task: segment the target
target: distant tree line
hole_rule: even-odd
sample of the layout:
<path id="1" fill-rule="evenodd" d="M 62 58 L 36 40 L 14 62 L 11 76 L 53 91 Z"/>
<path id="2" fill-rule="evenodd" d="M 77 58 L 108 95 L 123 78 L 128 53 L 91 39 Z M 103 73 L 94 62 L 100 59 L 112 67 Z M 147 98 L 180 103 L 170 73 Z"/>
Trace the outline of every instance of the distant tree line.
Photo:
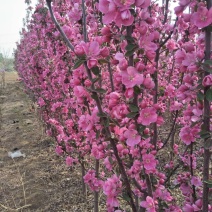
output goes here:
<path id="1" fill-rule="evenodd" d="M 8 56 L 9 55 L 5 53 L 1 53 L 0 51 L 0 69 L 4 69 L 6 71 L 14 71 L 14 59 Z"/>

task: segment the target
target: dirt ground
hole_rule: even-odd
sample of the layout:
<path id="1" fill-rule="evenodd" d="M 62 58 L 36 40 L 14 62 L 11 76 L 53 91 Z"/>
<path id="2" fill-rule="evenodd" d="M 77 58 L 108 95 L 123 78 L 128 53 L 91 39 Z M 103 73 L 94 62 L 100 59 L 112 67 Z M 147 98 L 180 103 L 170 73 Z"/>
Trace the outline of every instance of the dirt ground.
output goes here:
<path id="1" fill-rule="evenodd" d="M 75 170 L 67 167 L 64 162 L 64 159 L 56 155 L 54 149 L 54 141 L 43 133 L 42 125 L 32 107 L 32 103 L 28 97 L 24 92 L 21 83 L 17 79 L 17 73 L 6 73 L 6 84 L 5 88 L 0 87 L 0 212 L 6 211 L 43 212 L 61 212 L 65 211 L 74 212 L 89 212 L 93 210 L 91 206 L 91 200 L 87 199 L 86 203 L 81 193 L 81 176 L 77 168 Z M 27 156 L 12 159 L 7 153 L 16 149 L 18 149 Z"/>

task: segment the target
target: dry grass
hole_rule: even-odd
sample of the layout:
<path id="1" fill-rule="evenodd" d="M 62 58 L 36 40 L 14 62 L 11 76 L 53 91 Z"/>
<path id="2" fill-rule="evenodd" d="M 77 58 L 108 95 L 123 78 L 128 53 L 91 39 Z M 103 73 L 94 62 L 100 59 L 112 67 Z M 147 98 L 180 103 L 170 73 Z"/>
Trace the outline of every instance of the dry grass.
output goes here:
<path id="1" fill-rule="evenodd" d="M 78 212 L 89 212 L 93 210 L 92 205 L 92 195 L 88 196 L 88 201 L 86 203 L 81 192 L 81 176 L 78 168 L 72 169 L 67 168 L 62 158 L 57 156 L 54 151 L 54 140 L 42 134 L 40 121 L 32 110 L 32 103 L 24 93 L 21 83 L 17 81 L 18 75 L 14 72 L 6 73 L 6 85 L 4 89 L 0 89 L 0 176 L 0 212 L 12 211 L 37 212 L 61 212 L 65 211 Z M 13 160 L 8 156 L 8 152 L 16 148 L 20 149 L 22 153 L 26 154 L 26 158 L 20 157 Z"/>

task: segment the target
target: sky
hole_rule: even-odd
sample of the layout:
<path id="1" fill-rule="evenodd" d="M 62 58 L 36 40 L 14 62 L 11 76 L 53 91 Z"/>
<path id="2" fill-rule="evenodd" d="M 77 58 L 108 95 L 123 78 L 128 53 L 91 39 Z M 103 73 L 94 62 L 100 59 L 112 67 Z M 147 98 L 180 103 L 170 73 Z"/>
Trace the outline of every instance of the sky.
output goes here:
<path id="1" fill-rule="evenodd" d="M 20 40 L 20 37 L 19 32 L 21 31 L 23 24 L 23 18 L 25 18 L 27 5 L 24 4 L 25 0 L 0 0 L 0 51 L 1 53 L 9 55 L 11 58 L 14 49 L 16 48 L 16 42 Z M 37 0 L 33 0 L 34 3 Z"/>

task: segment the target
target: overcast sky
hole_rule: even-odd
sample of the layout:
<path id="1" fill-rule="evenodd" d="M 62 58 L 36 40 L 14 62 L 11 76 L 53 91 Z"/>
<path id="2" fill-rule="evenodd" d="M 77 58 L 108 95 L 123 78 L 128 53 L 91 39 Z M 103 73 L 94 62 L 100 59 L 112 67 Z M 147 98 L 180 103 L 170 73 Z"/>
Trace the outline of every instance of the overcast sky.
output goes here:
<path id="1" fill-rule="evenodd" d="M 6 52 L 10 54 L 10 56 L 12 55 L 14 47 L 15 49 L 16 47 L 16 42 L 19 41 L 20 37 L 19 32 L 21 31 L 23 24 L 23 18 L 25 18 L 26 13 L 26 9 L 27 7 L 24 2 L 26 0 L 0 0 L 0 52 Z M 37 0 L 33 0 L 34 3 Z"/>

